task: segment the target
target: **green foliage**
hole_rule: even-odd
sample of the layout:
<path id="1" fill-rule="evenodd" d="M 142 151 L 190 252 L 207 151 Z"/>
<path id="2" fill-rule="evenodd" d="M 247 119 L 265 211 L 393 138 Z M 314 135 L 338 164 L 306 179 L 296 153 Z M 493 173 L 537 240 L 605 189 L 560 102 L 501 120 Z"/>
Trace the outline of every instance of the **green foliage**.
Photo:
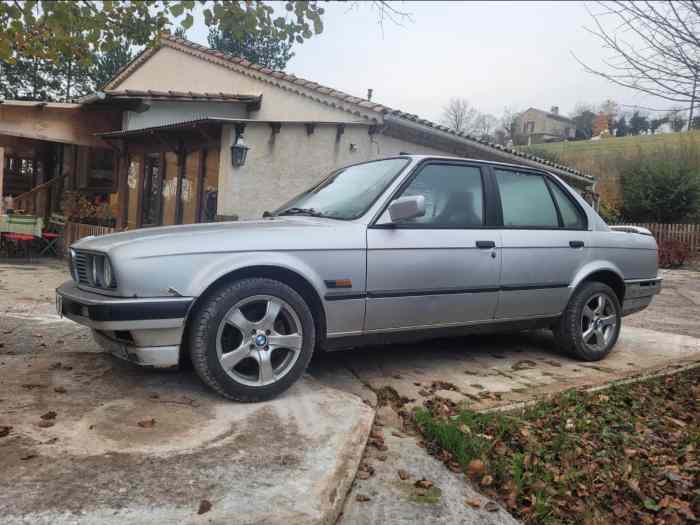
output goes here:
<path id="1" fill-rule="evenodd" d="M 252 62 L 274 70 L 284 70 L 288 61 L 295 55 L 291 50 L 293 44 L 286 40 L 280 40 L 276 38 L 268 31 L 260 31 L 253 33 L 246 33 L 239 37 L 234 37 L 233 33 L 211 28 L 208 37 L 210 47 L 248 60 Z"/>
<path id="2" fill-rule="evenodd" d="M 592 138 L 594 122 L 596 116 L 594 112 L 588 109 L 583 109 L 576 114 L 572 118 L 576 125 L 576 139 L 587 139 Z"/>
<path id="3" fill-rule="evenodd" d="M 615 132 L 615 137 L 621 137 L 626 136 L 629 132 L 629 128 L 627 124 L 626 118 L 623 114 L 615 124 L 616 131 Z"/>
<path id="4" fill-rule="evenodd" d="M 616 224 L 620 222 L 622 217 L 620 210 L 615 207 L 611 204 L 601 201 L 599 207 L 598 212 L 600 216 L 606 223 L 611 224 Z"/>
<path id="5" fill-rule="evenodd" d="M 45 59 L 55 63 L 63 56 L 69 55 L 78 62 L 91 63 L 95 54 L 112 51 L 126 43 L 138 46 L 152 44 L 161 32 L 173 26 L 172 18 L 181 19 L 176 24 L 186 29 L 192 26 L 195 2 L 191 0 L 162 0 L 145 2 L 125 0 L 114 0 L 99 2 L 88 0 L 27 0 L 23 2 L 0 2 L 0 60 L 12 64 L 23 58 Z M 270 3 L 262 0 L 241 0 L 235 1 L 209 0 L 202 11 L 207 27 L 217 27 L 231 34 L 237 40 L 248 34 L 264 33 L 274 40 L 302 43 L 323 30 L 322 16 L 325 10 L 315 1 L 287 1 L 285 15 L 276 14 Z"/>
<path id="6" fill-rule="evenodd" d="M 638 222 L 681 223 L 697 211 L 700 206 L 700 170 L 686 159 L 680 158 L 660 158 L 656 156 L 636 159 L 628 162 L 621 170 L 621 184 L 623 196 L 623 219 L 629 221 Z"/>
<path id="7" fill-rule="evenodd" d="M 128 47 L 122 47 L 99 54 L 96 58 L 90 73 L 90 78 L 93 84 L 96 89 L 101 89 L 118 71 L 132 60 L 133 54 Z"/>
<path id="8" fill-rule="evenodd" d="M 629 126 L 629 130 L 630 134 L 634 135 L 638 135 L 645 132 L 649 129 L 649 121 L 647 117 L 643 115 L 638 111 L 635 111 L 630 119 Z"/>

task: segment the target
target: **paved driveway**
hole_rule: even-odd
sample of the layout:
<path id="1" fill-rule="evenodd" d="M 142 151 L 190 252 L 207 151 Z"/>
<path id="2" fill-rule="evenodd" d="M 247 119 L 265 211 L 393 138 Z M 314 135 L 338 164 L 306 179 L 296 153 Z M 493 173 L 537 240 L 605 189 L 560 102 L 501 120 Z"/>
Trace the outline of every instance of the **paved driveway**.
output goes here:
<path id="1" fill-rule="evenodd" d="M 509 516 L 502 510 L 473 509 L 460 502 L 475 495 L 463 478 L 422 457 L 414 439 L 404 431 L 400 414 L 436 396 L 479 409 L 506 405 L 574 386 L 592 386 L 700 361 L 700 273 L 677 271 L 666 273 L 665 289 L 649 310 L 625 319 L 619 344 L 609 357 L 600 363 L 580 363 L 558 352 L 548 331 L 435 340 L 405 345 L 380 346 L 316 356 L 307 377 L 278 401 L 256 405 L 238 405 L 221 400 L 202 387 L 192 372 L 148 372 L 118 361 L 100 351 L 85 328 L 55 317 L 52 290 L 68 276 L 62 263 L 0 264 L 0 424 L 14 427 L 1 439 L 0 514 L 11 521 L 54 522 L 59 515 L 65 520 L 116 522 L 224 520 L 243 509 L 250 520 L 318 523 L 335 516 L 353 479 L 372 420 L 374 407 L 384 439 L 361 460 L 374 475 L 355 478 L 340 524 L 379 523 L 391 515 L 403 523 L 509 523 Z M 431 476 L 444 496 L 417 504 L 413 480 Z M 411 472 L 410 481 L 394 479 L 398 468 Z M 213 508 L 200 516 L 196 513 L 202 501 L 211 502 Z"/>

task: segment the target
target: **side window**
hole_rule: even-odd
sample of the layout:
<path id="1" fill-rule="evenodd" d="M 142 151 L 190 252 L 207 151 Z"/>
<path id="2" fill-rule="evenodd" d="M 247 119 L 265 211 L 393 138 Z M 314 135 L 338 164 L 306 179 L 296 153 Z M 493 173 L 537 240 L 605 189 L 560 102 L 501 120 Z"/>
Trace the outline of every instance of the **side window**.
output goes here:
<path id="1" fill-rule="evenodd" d="M 495 173 L 499 188 L 503 213 L 503 226 L 526 227 L 559 228 L 558 218 L 555 206 L 547 187 L 543 176 L 496 169 Z"/>
<path id="2" fill-rule="evenodd" d="M 426 211 L 425 215 L 406 222 L 408 224 L 419 224 L 428 226 L 451 228 L 458 228 L 481 227 L 484 223 L 482 178 L 478 167 L 441 164 L 429 164 L 423 168 L 398 197 L 423 195 L 425 199 Z"/>
<path id="3" fill-rule="evenodd" d="M 570 196 L 566 194 L 558 185 L 550 181 L 549 185 L 555 197 L 562 217 L 565 228 L 582 229 L 586 227 L 586 220 L 581 211 L 575 204 Z"/>

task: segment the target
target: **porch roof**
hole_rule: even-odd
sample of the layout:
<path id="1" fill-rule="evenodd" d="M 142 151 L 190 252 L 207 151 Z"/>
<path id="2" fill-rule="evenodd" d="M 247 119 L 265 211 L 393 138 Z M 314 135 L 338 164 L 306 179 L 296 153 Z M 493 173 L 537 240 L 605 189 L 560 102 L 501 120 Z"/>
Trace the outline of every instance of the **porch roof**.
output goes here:
<path id="1" fill-rule="evenodd" d="M 103 139 L 109 139 L 126 138 L 134 136 L 148 135 L 161 131 L 184 130 L 191 129 L 210 124 L 218 125 L 231 124 L 267 124 L 271 126 L 282 125 L 312 125 L 347 126 L 361 126 L 370 127 L 372 123 L 364 121 L 352 121 L 348 122 L 326 121 L 290 120 L 271 120 L 241 119 L 222 117 L 204 117 L 204 118 L 172 123 L 144 128 L 97 133 L 95 135 Z"/>

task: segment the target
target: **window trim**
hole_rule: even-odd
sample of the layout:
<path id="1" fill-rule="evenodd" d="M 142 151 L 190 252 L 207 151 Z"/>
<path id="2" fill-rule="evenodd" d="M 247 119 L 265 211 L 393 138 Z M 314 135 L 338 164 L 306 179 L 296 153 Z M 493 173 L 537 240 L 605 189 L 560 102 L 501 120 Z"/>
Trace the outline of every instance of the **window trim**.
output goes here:
<path id="1" fill-rule="evenodd" d="M 500 220 L 500 229 L 517 230 L 569 231 L 588 231 L 588 217 L 585 211 L 575 199 L 568 195 L 568 190 L 561 186 L 552 175 L 547 172 L 537 170 L 525 167 L 513 167 L 491 166 L 491 174 L 496 193 L 498 197 L 497 202 Z M 507 171 L 521 173 L 527 176 L 539 176 L 543 177 L 545 185 L 554 205 L 557 216 L 558 227 L 529 225 L 530 226 L 521 226 L 505 225 L 503 217 L 503 207 L 501 197 L 501 193 L 495 173 L 497 169 L 501 171 Z M 556 184 L 559 189 L 567 196 L 581 215 L 584 223 L 582 227 L 576 228 L 565 227 L 558 204 L 549 185 Z"/>
<path id="2" fill-rule="evenodd" d="M 417 230 L 474 230 L 499 229 L 497 218 L 493 212 L 495 208 L 493 189 L 488 177 L 488 165 L 456 160 L 425 159 L 418 163 L 399 186 L 394 190 L 369 224 L 367 229 L 394 229 Z M 431 165 L 446 165 L 475 168 L 479 170 L 482 186 L 482 215 L 484 223 L 480 226 L 438 226 L 431 224 L 403 223 L 397 223 L 378 224 L 379 219 L 383 216 L 389 206 L 412 182 L 426 167 Z"/>

